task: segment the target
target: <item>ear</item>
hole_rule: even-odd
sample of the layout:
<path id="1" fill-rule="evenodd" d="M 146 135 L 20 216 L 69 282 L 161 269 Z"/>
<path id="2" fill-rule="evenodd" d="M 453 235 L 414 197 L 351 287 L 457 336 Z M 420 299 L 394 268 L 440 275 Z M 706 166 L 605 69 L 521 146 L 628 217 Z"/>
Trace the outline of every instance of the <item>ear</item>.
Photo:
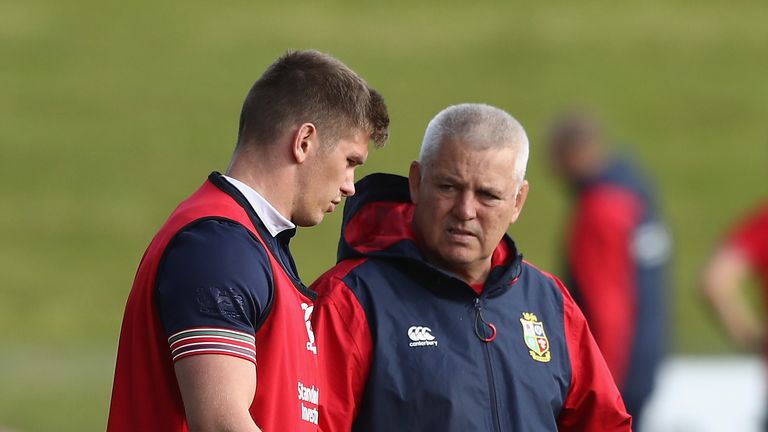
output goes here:
<path id="1" fill-rule="evenodd" d="M 302 123 L 292 136 L 291 145 L 292 155 L 296 162 L 300 164 L 307 160 L 311 152 L 316 151 L 320 144 L 315 125 L 311 123 Z"/>
<path id="2" fill-rule="evenodd" d="M 409 173 L 409 189 L 412 203 L 417 204 L 419 199 L 419 191 L 421 180 L 421 168 L 419 162 L 413 161 L 410 166 Z"/>
<path id="3" fill-rule="evenodd" d="M 515 223 L 519 217 L 523 207 L 526 200 L 529 189 L 529 185 L 527 180 L 523 180 L 523 181 L 515 197 L 514 210 L 511 220 L 511 224 Z"/>

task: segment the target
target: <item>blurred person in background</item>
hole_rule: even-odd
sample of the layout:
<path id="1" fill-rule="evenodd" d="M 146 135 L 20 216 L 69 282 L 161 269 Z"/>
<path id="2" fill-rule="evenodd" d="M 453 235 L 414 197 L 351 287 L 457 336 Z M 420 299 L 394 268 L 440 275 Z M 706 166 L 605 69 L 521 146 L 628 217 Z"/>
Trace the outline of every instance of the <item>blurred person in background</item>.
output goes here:
<path id="1" fill-rule="evenodd" d="M 746 283 L 750 276 L 755 276 L 762 288 L 763 302 L 768 291 L 768 200 L 761 203 L 739 219 L 716 248 L 702 273 L 702 289 L 732 341 L 744 349 L 766 352 L 766 338 L 765 321 L 759 318 L 747 297 Z M 768 417 L 763 423 L 763 430 L 768 430 Z M 765 302 L 761 315 L 766 313 Z"/>
<path id="2" fill-rule="evenodd" d="M 603 130 L 595 119 L 582 111 L 569 111 L 561 115 L 554 123 L 550 137 L 550 148 L 554 171 L 569 187 L 573 195 L 573 205 L 566 235 L 567 285 L 583 312 L 620 390 L 637 431 L 640 427 L 639 422 L 643 407 L 654 387 L 654 380 L 663 356 L 668 328 L 666 324 L 665 309 L 668 288 L 665 273 L 670 254 L 670 241 L 668 232 L 660 218 L 652 189 L 638 167 L 625 156 L 619 156 L 608 149 Z"/>
<path id="3" fill-rule="evenodd" d="M 408 178 L 386 174 L 373 174 L 356 183 L 357 195 L 346 202 L 337 265 L 311 285 L 319 294 L 315 319 L 320 364 L 325 376 L 320 413 L 320 427 L 324 432 L 459 431 L 545 431 L 582 432 L 629 431 L 632 422 L 582 314 L 560 281 L 523 260 L 518 247 L 506 232 L 520 215 L 529 189 L 525 174 L 529 142 L 521 125 L 504 110 L 481 104 L 462 104 L 445 108 L 427 125 L 418 162 L 412 162 Z"/>
<path id="4" fill-rule="evenodd" d="M 200 188 L 178 206 L 151 242 L 142 259 L 126 305 L 120 338 L 108 426 L 108 431 L 270 431 L 316 431 L 321 394 L 316 342 L 310 321 L 316 295 L 302 284 L 288 245 L 298 226 L 315 226 L 346 197 L 354 194 L 354 169 L 366 160 L 370 140 L 380 147 L 387 138 L 389 119 L 382 97 L 359 76 L 334 57 L 315 51 L 295 51 L 278 58 L 253 85 L 243 103 L 237 144 L 225 176 L 214 171 Z"/>
<path id="5" fill-rule="evenodd" d="M 716 312 L 730 338 L 742 348 L 756 350 L 764 347 L 766 331 L 763 323 L 749 303 L 744 288 L 749 275 L 756 276 L 763 289 L 763 293 L 768 293 L 768 201 L 765 201 L 741 218 L 737 222 L 715 250 L 702 275 L 702 288 L 704 293 Z"/>

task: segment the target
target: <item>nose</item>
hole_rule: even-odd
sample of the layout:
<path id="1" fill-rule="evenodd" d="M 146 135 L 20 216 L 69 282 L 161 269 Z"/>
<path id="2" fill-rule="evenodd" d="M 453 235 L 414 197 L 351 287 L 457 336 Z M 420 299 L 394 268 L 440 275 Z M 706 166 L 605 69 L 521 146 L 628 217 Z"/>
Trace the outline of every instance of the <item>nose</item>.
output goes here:
<path id="1" fill-rule="evenodd" d="M 342 196 L 347 197 L 351 196 L 355 194 L 354 177 L 354 173 L 347 175 L 344 182 L 341 186 L 340 189 Z"/>
<path id="2" fill-rule="evenodd" d="M 463 193 L 457 195 L 453 208 L 453 213 L 456 218 L 463 221 L 475 219 L 477 210 L 476 201 L 474 197 L 471 193 Z"/>

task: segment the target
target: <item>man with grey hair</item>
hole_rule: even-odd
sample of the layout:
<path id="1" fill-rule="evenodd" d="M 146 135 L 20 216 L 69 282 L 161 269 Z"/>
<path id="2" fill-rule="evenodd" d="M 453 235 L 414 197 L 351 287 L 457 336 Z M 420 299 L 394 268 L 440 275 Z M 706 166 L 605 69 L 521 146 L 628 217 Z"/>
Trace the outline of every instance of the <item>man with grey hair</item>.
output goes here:
<path id="1" fill-rule="evenodd" d="M 438 114 L 427 126 L 419 160 L 411 164 L 409 178 L 385 174 L 370 175 L 356 184 L 357 194 L 346 202 L 337 264 L 312 285 L 319 294 L 314 320 L 318 343 L 318 359 L 325 378 L 319 418 L 322 431 L 364 431 L 629 431 L 631 422 L 614 382 L 579 310 L 560 281 L 525 262 L 506 230 L 518 219 L 530 188 L 524 176 L 529 144 L 522 126 L 503 110 L 483 104 L 464 104 L 449 107 Z"/>

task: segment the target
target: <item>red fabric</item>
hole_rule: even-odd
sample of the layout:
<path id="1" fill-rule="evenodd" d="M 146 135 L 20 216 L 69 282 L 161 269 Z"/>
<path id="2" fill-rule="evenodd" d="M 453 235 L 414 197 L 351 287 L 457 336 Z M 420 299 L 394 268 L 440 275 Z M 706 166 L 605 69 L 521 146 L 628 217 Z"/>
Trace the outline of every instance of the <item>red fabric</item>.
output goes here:
<path id="1" fill-rule="evenodd" d="M 513 258 L 510 253 L 509 246 L 507 242 L 502 240 L 497 246 L 494 250 L 491 259 L 491 268 L 493 268 L 507 264 L 509 260 Z"/>
<path id="2" fill-rule="evenodd" d="M 500 266 L 507 264 L 508 260 L 511 258 L 508 243 L 502 240 L 496 248 L 495 248 L 491 258 L 491 269 Z M 479 295 L 481 295 L 484 289 L 485 282 L 479 282 L 481 283 L 470 284 L 470 287 Z"/>
<path id="3" fill-rule="evenodd" d="M 638 198 L 626 190 L 615 186 L 601 186 L 588 191 L 581 197 L 572 226 L 568 250 L 569 267 L 580 294 L 580 299 L 592 333 L 619 387 L 625 380 L 631 353 L 631 344 L 636 319 L 636 271 L 631 254 L 633 232 L 641 216 L 642 204 Z"/>
<path id="4" fill-rule="evenodd" d="M 174 371 L 170 348 L 161 324 L 155 302 L 154 290 L 156 273 L 161 258 L 169 242 L 177 232 L 192 222 L 205 217 L 222 217 L 238 222 L 263 242 L 244 209 L 225 193 L 207 181 L 199 190 L 177 208 L 149 245 L 140 264 L 126 307 L 118 350 L 114 383 L 107 431 L 187 431 L 187 426 L 183 406 Z M 277 261 L 268 253 L 275 280 L 275 290 L 273 304 L 268 317 L 255 336 L 258 378 L 257 389 L 250 410 L 256 424 L 265 431 L 317 431 L 317 426 L 301 419 L 303 406 L 310 409 L 317 408 L 315 404 L 297 399 L 296 386 L 300 381 L 307 387 L 319 387 L 316 356 L 307 350 L 308 334 L 301 303 L 313 304 L 311 300 L 298 291 Z"/>
<path id="5" fill-rule="evenodd" d="M 476 294 L 481 295 L 484 289 L 484 287 L 485 283 L 483 282 L 480 283 L 470 284 L 470 286 L 472 289 Z"/>
<path id="6" fill-rule="evenodd" d="M 753 270 L 757 275 L 764 290 L 768 293 L 768 201 L 764 203 L 752 211 L 733 228 L 728 237 L 727 242 L 742 252 L 748 259 Z"/>
<path id="7" fill-rule="evenodd" d="M 572 372 L 569 392 L 558 419 L 558 430 L 562 432 L 589 432 L 593 431 L 610 432 L 631 432 L 631 416 L 627 413 L 622 399 L 611 374 L 589 329 L 586 320 L 561 281 L 551 275 L 547 274 L 558 286 L 563 296 L 565 332 Z"/>
<path id="8" fill-rule="evenodd" d="M 352 269 L 362 263 L 365 259 L 343 261 L 318 279 L 311 287 L 319 294 L 313 316 L 313 326 L 317 335 L 320 367 L 324 374 L 322 385 L 325 393 L 320 408 L 320 429 L 325 432 L 350 432 L 353 420 L 357 415 L 371 364 L 373 353 L 373 343 L 365 313 L 355 296 L 342 280 Z"/>
<path id="9" fill-rule="evenodd" d="M 411 226 L 414 207 L 411 203 L 374 202 L 364 206 L 347 225 L 344 232 L 344 237 L 347 243 L 358 252 L 365 253 L 382 250 L 402 240 L 414 238 Z"/>

